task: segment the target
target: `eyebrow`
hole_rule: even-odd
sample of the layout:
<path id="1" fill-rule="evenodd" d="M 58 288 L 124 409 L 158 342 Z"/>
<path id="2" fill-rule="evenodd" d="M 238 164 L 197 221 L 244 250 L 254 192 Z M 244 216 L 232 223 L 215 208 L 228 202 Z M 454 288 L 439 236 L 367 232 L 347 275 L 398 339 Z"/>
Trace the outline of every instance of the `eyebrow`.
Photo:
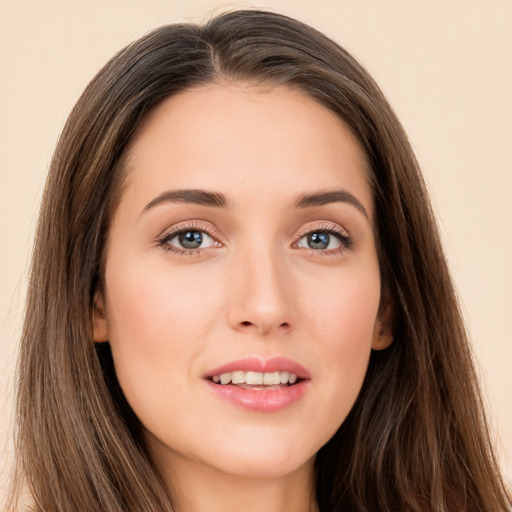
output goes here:
<path id="1" fill-rule="evenodd" d="M 300 195 L 296 200 L 294 206 L 297 208 L 305 208 L 319 206 L 337 202 L 342 202 L 350 204 L 355 207 L 369 220 L 369 216 L 367 211 L 360 201 L 353 195 L 349 192 L 343 189 L 337 189 L 335 190 L 329 190 L 315 193 Z"/>
<path id="2" fill-rule="evenodd" d="M 183 189 L 175 190 L 165 191 L 147 204 L 141 213 L 143 213 L 158 205 L 169 202 L 174 203 L 187 203 L 219 208 L 228 208 L 229 204 L 227 198 L 221 193 L 208 191 L 197 189 Z M 350 204 L 357 208 L 366 218 L 369 218 L 368 212 L 357 198 L 349 192 L 343 189 L 337 189 L 299 195 L 292 206 L 300 209 L 324 205 L 337 202 L 342 202 Z"/>
<path id="3" fill-rule="evenodd" d="M 143 211 L 143 213 L 160 204 L 168 202 L 175 203 L 184 203 L 195 204 L 213 207 L 224 208 L 228 208 L 228 202 L 226 198 L 223 194 L 215 192 L 210 192 L 197 189 L 185 189 L 181 190 L 177 190 L 165 191 L 146 205 Z"/>

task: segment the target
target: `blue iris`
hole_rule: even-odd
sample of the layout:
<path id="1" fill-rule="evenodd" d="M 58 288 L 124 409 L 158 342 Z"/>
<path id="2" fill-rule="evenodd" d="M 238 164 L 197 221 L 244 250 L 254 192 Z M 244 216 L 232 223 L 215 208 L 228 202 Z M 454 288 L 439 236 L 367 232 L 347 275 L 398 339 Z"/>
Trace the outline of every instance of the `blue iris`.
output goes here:
<path id="1" fill-rule="evenodd" d="M 202 244 L 203 240 L 203 233 L 200 231 L 186 231 L 178 235 L 178 240 L 183 248 L 192 249 L 198 248 Z"/>
<path id="2" fill-rule="evenodd" d="M 330 241 L 330 237 L 329 233 L 323 232 L 314 232 L 309 234 L 307 238 L 310 248 L 315 249 L 326 249 L 328 246 Z"/>

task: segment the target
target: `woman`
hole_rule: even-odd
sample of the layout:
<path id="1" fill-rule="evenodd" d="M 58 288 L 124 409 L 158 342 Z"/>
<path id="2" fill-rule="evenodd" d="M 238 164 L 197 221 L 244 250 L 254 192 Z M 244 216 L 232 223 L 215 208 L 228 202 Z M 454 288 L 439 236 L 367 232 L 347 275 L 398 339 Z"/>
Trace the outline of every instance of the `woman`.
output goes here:
<path id="1" fill-rule="evenodd" d="M 320 33 L 287 17 L 259 11 L 238 11 L 217 17 L 204 26 L 174 25 L 158 29 L 118 53 L 87 87 L 67 122 L 52 163 L 38 227 L 20 358 L 18 409 L 18 459 L 39 510 L 129 511 L 262 509 L 284 511 L 506 510 L 511 505 L 492 451 L 467 340 L 421 175 L 403 130 L 376 84 L 350 55 Z"/>

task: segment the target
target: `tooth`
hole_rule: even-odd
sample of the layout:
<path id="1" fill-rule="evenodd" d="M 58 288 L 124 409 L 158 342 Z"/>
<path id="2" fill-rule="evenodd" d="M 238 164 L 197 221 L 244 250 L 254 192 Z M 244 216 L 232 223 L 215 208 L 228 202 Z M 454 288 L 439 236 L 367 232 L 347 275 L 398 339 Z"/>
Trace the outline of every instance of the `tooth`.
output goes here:
<path id="1" fill-rule="evenodd" d="M 247 372 L 245 378 L 245 382 L 250 385 L 262 385 L 263 383 L 263 374 L 259 372 Z"/>
<path id="2" fill-rule="evenodd" d="M 235 384 L 241 384 L 245 383 L 251 385 L 266 385 L 293 384 L 297 381 L 297 376 L 294 374 L 286 371 L 266 373 L 254 372 L 234 371 L 212 376 L 213 382 L 225 385 L 230 383 Z"/>
<path id="3" fill-rule="evenodd" d="M 245 372 L 243 371 L 234 371 L 236 372 L 232 372 L 232 376 L 231 381 L 234 385 L 235 384 L 245 383 Z"/>
<path id="4" fill-rule="evenodd" d="M 280 376 L 279 372 L 274 372 L 272 373 L 264 373 L 263 376 L 263 384 L 268 385 L 276 385 L 280 383 Z"/>
<path id="5" fill-rule="evenodd" d="M 224 373 L 220 375 L 220 381 L 223 385 L 227 384 L 231 381 L 232 375 L 231 373 Z"/>

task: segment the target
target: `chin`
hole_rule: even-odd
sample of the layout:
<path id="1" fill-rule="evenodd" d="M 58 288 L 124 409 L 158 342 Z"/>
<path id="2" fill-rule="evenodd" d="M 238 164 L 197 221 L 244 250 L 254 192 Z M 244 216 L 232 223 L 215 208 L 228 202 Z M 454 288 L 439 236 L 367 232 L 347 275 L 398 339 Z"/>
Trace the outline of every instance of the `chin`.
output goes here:
<path id="1" fill-rule="evenodd" d="M 223 446 L 219 443 L 215 452 L 208 453 L 209 464 L 224 473 L 240 477 L 265 479 L 270 478 L 279 478 L 295 472 L 308 465 L 312 466 L 317 450 L 315 446 L 307 447 L 299 440 L 283 439 L 279 441 L 275 439 L 267 440 L 261 438 L 251 443 L 244 442 L 238 443 L 230 442 L 226 439 Z"/>
<path id="2" fill-rule="evenodd" d="M 296 472 L 309 466 L 313 467 L 314 455 L 307 458 L 298 458 L 295 454 L 286 456 L 285 454 L 277 456 L 271 453 L 263 455 L 258 455 L 247 460 L 246 458 L 241 459 L 239 458 L 233 461 L 229 460 L 225 460 L 220 464 L 215 465 L 221 472 L 242 478 L 261 479 L 275 479 L 282 478 Z"/>

